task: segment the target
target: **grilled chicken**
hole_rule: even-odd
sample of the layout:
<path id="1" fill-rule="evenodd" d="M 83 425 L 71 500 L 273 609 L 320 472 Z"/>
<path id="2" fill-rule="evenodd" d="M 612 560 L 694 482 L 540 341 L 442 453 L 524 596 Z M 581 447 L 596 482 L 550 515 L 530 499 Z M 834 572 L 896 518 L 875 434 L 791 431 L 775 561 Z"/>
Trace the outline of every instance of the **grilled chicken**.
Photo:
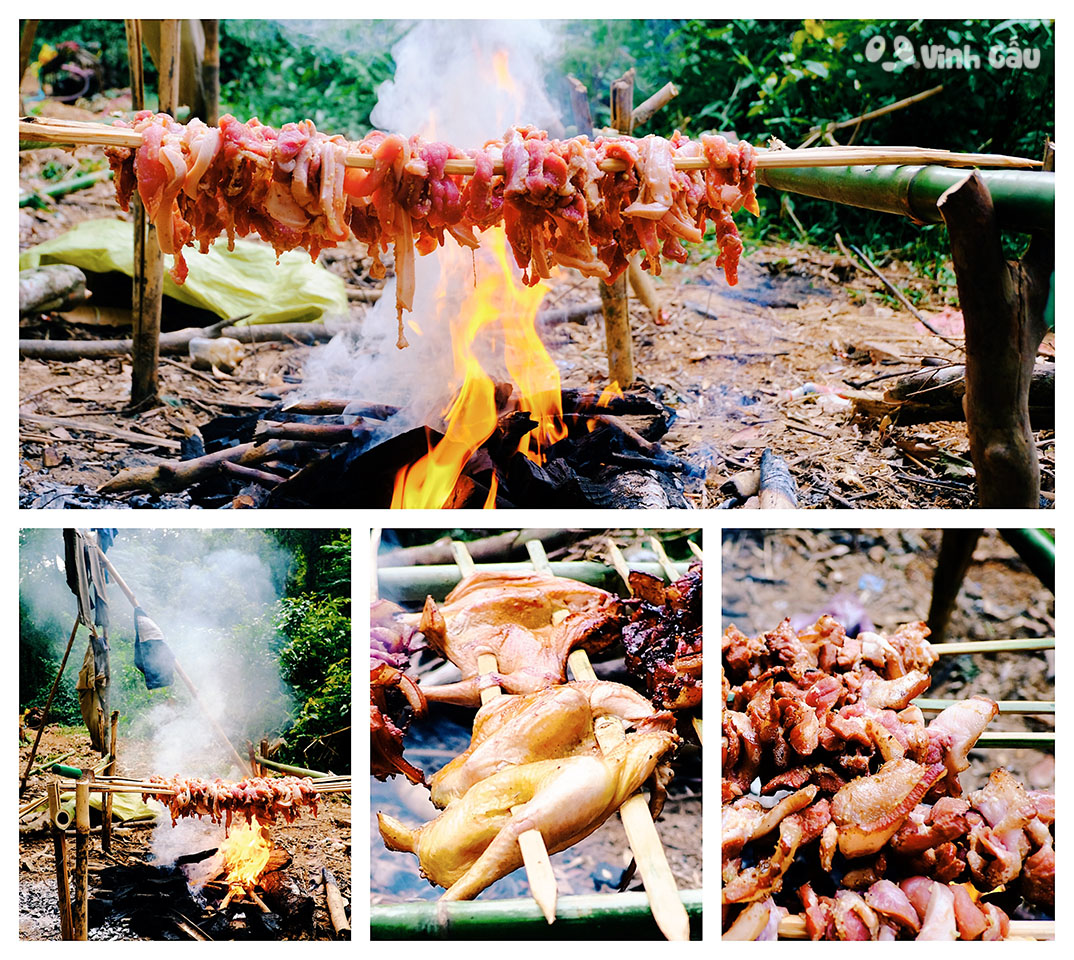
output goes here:
<path id="1" fill-rule="evenodd" d="M 429 597 L 417 625 L 431 648 L 460 667 L 463 679 L 453 684 L 422 686 L 426 700 L 479 706 L 481 685 L 498 685 L 509 694 L 529 693 L 565 681 L 567 655 L 578 646 L 594 654 L 609 645 L 618 634 L 623 616 L 620 601 L 608 592 L 572 580 L 533 573 L 478 573 L 463 580 L 448 596 L 441 607 Z M 483 678 L 478 673 L 478 657 L 484 654 L 496 655 L 498 671 Z"/>
<path id="2" fill-rule="evenodd" d="M 475 717 L 471 745 L 430 779 L 431 799 L 440 808 L 459 798 L 476 783 L 507 767 L 541 760 L 581 755 L 599 755 L 599 749 L 594 733 L 594 721 L 600 717 L 616 717 L 638 729 L 674 730 L 674 718 L 669 712 L 656 710 L 648 700 L 625 685 L 603 681 L 570 682 L 526 695 L 497 697 L 481 708 Z"/>
<path id="3" fill-rule="evenodd" d="M 629 732 L 623 742 L 603 756 L 583 755 L 525 763 L 503 769 L 472 786 L 463 796 L 453 800 L 437 818 L 414 830 L 386 814 L 377 814 L 381 834 L 387 848 L 416 854 L 422 874 L 433 884 L 447 888 L 442 900 L 472 899 L 492 883 L 523 865 L 517 837 L 529 829 L 539 829 L 550 854 L 563 850 L 592 833 L 657 770 L 661 760 L 679 742 L 673 731 Z M 663 784 L 657 776 L 654 791 L 662 791 Z"/>

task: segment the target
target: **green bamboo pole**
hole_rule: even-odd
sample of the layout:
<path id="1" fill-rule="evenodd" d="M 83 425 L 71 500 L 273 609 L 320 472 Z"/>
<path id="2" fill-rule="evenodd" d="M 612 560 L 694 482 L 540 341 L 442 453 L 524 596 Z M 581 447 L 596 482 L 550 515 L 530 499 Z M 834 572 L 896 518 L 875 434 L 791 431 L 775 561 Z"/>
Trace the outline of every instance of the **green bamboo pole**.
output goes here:
<path id="1" fill-rule="evenodd" d="M 531 898 L 491 901 L 421 901 L 371 906 L 370 935 L 373 940 L 408 939 L 436 940 L 579 939 L 591 940 L 664 939 L 651 914 L 646 896 L 643 892 L 559 897 L 555 924 L 548 925 L 538 906 Z M 686 890 L 679 893 L 690 919 L 692 940 L 701 938 L 702 890 Z"/>
<path id="2" fill-rule="evenodd" d="M 1042 584 L 1054 593 L 1055 577 L 1055 549 L 1054 534 L 1046 530 L 1031 528 L 1023 529 L 1000 529 L 1000 534 L 1018 553 L 1020 557 L 1035 575 L 1040 579 Z"/>
<path id="3" fill-rule="evenodd" d="M 426 596 L 443 597 L 459 583 L 458 569 L 454 564 L 395 567 L 381 567 L 377 572 L 382 596 L 386 596 L 396 601 L 422 601 Z M 551 563 L 552 575 L 577 580 L 594 585 L 614 588 L 615 572 L 608 565 L 586 561 L 566 561 Z M 530 563 L 491 563 L 476 565 L 477 572 L 534 573 Z M 631 569 L 651 574 L 662 579 L 666 573 L 658 562 L 632 563 Z M 688 571 L 688 563 L 675 563 L 679 577 Z"/>
<path id="4" fill-rule="evenodd" d="M 19 197 L 19 208 L 33 205 L 39 207 L 47 205 L 43 198 L 47 197 L 54 198 L 89 187 L 102 180 L 113 178 L 113 173 L 110 169 L 95 171 L 65 180 L 51 186 L 31 191 Z"/>
<path id="5" fill-rule="evenodd" d="M 306 777 L 313 779 L 327 778 L 333 775 L 330 774 L 311 770 L 295 766 L 285 764 L 269 760 L 259 754 L 255 754 L 254 758 L 260 765 L 276 771 L 295 776 Z"/>
<path id="6" fill-rule="evenodd" d="M 965 170 L 931 165 L 880 165 L 871 167 L 757 168 L 757 182 L 775 189 L 908 217 L 927 223 L 943 222 L 935 203 L 945 191 L 965 177 Z M 990 191 L 1000 225 L 1007 229 L 1028 231 L 1041 230 L 1054 231 L 1055 173 L 1040 171 L 1007 170 L 981 170 L 980 174 Z"/>

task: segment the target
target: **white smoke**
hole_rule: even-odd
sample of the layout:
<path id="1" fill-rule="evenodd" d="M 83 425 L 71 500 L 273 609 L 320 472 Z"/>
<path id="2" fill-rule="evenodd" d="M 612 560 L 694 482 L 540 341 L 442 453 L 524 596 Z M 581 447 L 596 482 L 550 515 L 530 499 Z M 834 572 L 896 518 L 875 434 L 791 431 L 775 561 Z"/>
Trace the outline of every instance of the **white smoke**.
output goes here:
<path id="1" fill-rule="evenodd" d="M 419 22 L 392 48 L 396 75 L 380 86 L 372 120 L 379 129 L 447 141 L 463 149 L 480 146 L 517 124 L 535 125 L 556 136 L 563 132 L 558 113 L 544 87 L 544 70 L 559 45 L 557 29 L 541 22 L 456 20 Z M 344 333 L 314 352 L 306 366 L 303 396 L 333 396 L 406 406 L 387 431 L 392 435 L 422 424 L 435 425 L 458 384 L 453 368 L 449 324 L 445 321 L 473 288 L 475 275 L 495 268 L 482 253 L 460 255 L 453 249 L 416 257 L 416 293 L 413 313 L 404 314 L 410 346 L 400 351 L 396 346 L 397 324 L 393 280 L 386 285 L 383 297 L 364 315 L 359 332 Z M 480 351 L 488 356 L 487 372 L 498 373 L 495 358 L 503 347 L 492 335 Z M 442 271 L 452 270 L 451 292 L 436 299 Z"/>

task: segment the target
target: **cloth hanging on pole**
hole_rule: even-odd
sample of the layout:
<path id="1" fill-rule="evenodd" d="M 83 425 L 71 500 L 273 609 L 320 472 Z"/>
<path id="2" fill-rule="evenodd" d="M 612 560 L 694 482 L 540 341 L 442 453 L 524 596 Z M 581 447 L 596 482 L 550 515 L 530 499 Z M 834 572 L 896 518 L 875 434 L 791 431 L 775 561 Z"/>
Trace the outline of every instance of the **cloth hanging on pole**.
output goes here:
<path id="1" fill-rule="evenodd" d="M 135 646 L 134 659 L 135 665 L 143 674 L 147 689 L 155 689 L 172 685 L 174 677 L 175 656 L 164 640 L 163 633 L 157 624 L 148 616 L 143 608 L 137 607 L 134 612 L 135 630 Z"/>
<path id="2" fill-rule="evenodd" d="M 90 736 L 92 748 L 102 753 L 106 748 L 108 728 L 105 719 L 107 715 L 105 701 L 101 696 L 99 679 L 95 664 L 95 651 L 91 640 L 87 647 L 83 662 L 76 685 L 76 691 L 82 716 Z"/>

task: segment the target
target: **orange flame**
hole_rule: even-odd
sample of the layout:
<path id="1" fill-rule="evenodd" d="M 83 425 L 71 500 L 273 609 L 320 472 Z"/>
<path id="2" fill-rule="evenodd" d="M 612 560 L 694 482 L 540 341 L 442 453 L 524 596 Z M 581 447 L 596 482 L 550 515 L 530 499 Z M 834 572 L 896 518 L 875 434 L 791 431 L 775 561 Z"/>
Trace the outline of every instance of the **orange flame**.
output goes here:
<path id="1" fill-rule="evenodd" d="M 259 823 L 255 817 L 251 824 L 244 824 L 234 829 L 221 845 L 219 851 L 223 858 L 225 867 L 228 871 L 226 881 L 230 886 L 247 888 L 252 886 L 260 875 L 269 861 L 272 845 L 269 829 Z"/>
<path id="2" fill-rule="evenodd" d="M 447 425 L 442 439 L 427 455 L 397 473 L 391 508 L 437 509 L 447 505 L 469 457 L 493 434 L 498 422 L 494 382 L 484 369 L 477 353 L 499 330 L 503 340 L 503 363 L 519 394 L 520 408 L 529 412 L 539 425 L 520 442 L 520 451 L 541 463 L 546 448 L 566 435 L 558 370 L 536 332 L 536 311 L 547 290 L 543 284 L 528 288 L 515 277 L 504 232 L 498 228 L 485 231 L 481 249 L 491 254 L 491 264 L 483 257 L 477 285 L 454 315 L 440 320 L 451 324 L 455 371 L 461 375 L 462 384 L 444 417 Z M 440 255 L 447 260 L 470 257 L 466 251 L 444 248 Z M 494 493 L 484 505 L 495 506 Z M 453 275 L 447 264 L 442 276 Z"/>
<path id="3" fill-rule="evenodd" d="M 548 287 L 542 284 L 527 288 L 518 278 L 502 227 L 483 232 L 480 261 L 471 253 L 448 245 L 439 251 L 442 278 L 436 299 L 451 315 L 436 317 L 436 322 L 450 324 L 456 382 L 462 383 L 444 416 L 444 438 L 417 462 L 401 469 L 395 479 L 391 508 L 438 509 L 448 504 L 469 458 L 491 436 L 498 422 L 494 383 L 478 358 L 478 350 L 488 354 L 489 343 L 503 341 L 502 364 L 514 386 L 519 408 L 529 413 L 539 425 L 520 440 L 519 451 L 536 462 L 544 462 L 546 448 L 567 435 L 558 369 L 536 333 L 536 313 Z M 498 50 L 491 57 L 490 81 L 516 101 L 522 94 L 510 71 L 507 50 Z M 473 269 L 473 289 L 460 306 L 448 306 L 469 281 Z M 485 508 L 494 508 L 498 483 L 495 475 Z M 435 130 L 435 117 L 428 118 L 427 130 Z"/>
<path id="4" fill-rule="evenodd" d="M 611 405 L 611 401 L 616 398 L 623 398 L 624 394 L 619 385 L 617 380 L 613 380 L 601 393 L 596 402 L 596 407 L 607 407 Z M 596 419 L 592 418 L 586 421 L 588 432 L 592 432 L 600 425 Z"/>

